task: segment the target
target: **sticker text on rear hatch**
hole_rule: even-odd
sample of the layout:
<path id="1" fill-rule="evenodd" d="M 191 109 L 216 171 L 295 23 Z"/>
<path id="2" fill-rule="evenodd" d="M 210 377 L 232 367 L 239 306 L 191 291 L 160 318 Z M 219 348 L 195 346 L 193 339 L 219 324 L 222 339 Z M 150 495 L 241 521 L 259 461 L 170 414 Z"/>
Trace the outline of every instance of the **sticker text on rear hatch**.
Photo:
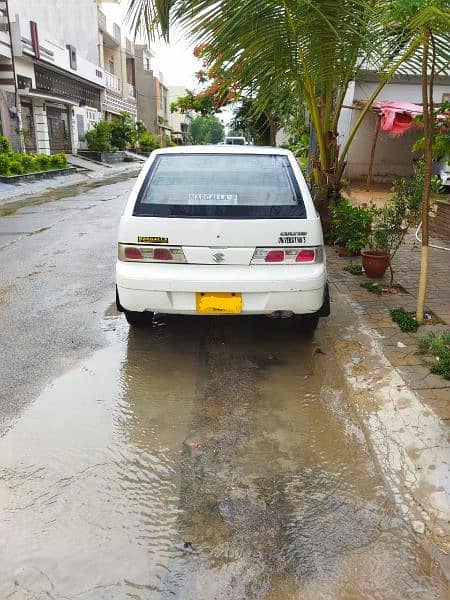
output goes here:
<path id="1" fill-rule="evenodd" d="M 138 242 L 141 243 L 162 244 L 167 244 L 169 240 L 168 239 L 167 237 L 151 236 L 138 236 Z"/>
<path id="2" fill-rule="evenodd" d="M 307 232 L 281 232 L 278 239 L 278 243 L 283 244 L 302 244 L 306 243 L 307 236 Z"/>

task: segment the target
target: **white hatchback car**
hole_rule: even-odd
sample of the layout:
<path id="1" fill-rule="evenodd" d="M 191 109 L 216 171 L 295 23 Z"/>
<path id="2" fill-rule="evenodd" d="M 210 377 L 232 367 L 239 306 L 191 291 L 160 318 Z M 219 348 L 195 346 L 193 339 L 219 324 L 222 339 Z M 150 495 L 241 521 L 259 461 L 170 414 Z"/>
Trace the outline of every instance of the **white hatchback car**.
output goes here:
<path id="1" fill-rule="evenodd" d="M 285 149 L 225 145 L 166 148 L 152 153 L 136 182 L 120 222 L 116 276 L 117 306 L 133 327 L 145 324 L 149 314 L 160 313 L 192 315 L 269 315 L 277 317 L 299 316 L 304 328 L 315 329 L 320 316 L 329 316 L 330 306 L 321 224 L 302 173 L 293 154 Z"/>

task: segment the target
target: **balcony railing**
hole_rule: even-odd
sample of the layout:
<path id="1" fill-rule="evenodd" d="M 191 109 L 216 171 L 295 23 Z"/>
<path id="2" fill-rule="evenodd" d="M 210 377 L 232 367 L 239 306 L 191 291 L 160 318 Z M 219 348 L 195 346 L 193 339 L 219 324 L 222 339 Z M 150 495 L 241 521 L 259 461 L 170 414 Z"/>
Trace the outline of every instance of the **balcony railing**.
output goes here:
<path id="1" fill-rule="evenodd" d="M 105 32 L 107 28 L 106 15 L 99 9 L 97 9 L 98 19 L 98 24 L 100 31 Z"/>
<path id="2" fill-rule="evenodd" d="M 105 70 L 104 72 L 105 76 L 105 81 L 106 87 L 107 87 L 111 90 L 118 92 L 120 92 L 120 78 L 113 74 Z"/>
<path id="3" fill-rule="evenodd" d="M 134 85 L 129 83 L 127 84 L 128 88 L 128 96 L 134 98 L 136 98 L 136 89 Z"/>

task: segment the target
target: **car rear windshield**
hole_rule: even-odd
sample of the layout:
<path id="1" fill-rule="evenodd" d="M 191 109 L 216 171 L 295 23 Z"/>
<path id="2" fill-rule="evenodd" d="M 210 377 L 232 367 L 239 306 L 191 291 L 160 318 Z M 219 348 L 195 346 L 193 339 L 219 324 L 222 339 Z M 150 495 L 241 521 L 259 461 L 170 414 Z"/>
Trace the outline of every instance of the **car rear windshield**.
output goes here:
<path id="1" fill-rule="evenodd" d="M 287 156 L 262 154 L 160 154 L 151 167 L 139 194 L 134 211 L 134 215 L 166 217 L 241 218 L 306 218 L 305 207 L 299 186 Z"/>

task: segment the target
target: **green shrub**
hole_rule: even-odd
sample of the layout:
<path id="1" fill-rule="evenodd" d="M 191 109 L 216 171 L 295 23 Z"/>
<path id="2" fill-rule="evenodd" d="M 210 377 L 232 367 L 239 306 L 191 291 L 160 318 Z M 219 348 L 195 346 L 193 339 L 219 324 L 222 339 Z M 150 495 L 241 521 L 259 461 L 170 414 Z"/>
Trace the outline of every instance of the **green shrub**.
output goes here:
<path id="1" fill-rule="evenodd" d="M 46 171 L 56 169 L 61 169 L 67 167 L 67 159 L 65 154 L 61 153 L 50 156 L 42 154 L 31 154 L 15 152 L 9 152 L 7 153 L 0 153 L 0 174 L 7 176 Z"/>
<path id="2" fill-rule="evenodd" d="M 365 289 L 369 292 L 374 294 L 381 295 L 381 290 L 380 286 L 376 283 L 370 281 L 366 281 L 366 282 L 360 284 L 360 288 L 361 287 Z"/>
<path id="3" fill-rule="evenodd" d="M 10 167 L 10 159 L 8 155 L 4 154 L 0 154 L 0 175 L 9 176 L 10 174 L 9 165 Z"/>
<path id="4" fill-rule="evenodd" d="M 446 330 L 439 337 L 432 332 L 418 341 L 418 353 L 432 357 L 432 359 L 424 362 L 430 367 L 431 373 L 440 375 L 446 379 L 450 380 L 450 330 Z"/>
<path id="5" fill-rule="evenodd" d="M 351 262 L 351 263 L 347 265 L 342 269 L 345 271 L 351 273 L 349 274 L 357 275 L 361 275 L 363 271 L 362 266 L 362 265 L 355 263 Z"/>
<path id="6" fill-rule="evenodd" d="M 10 141 L 5 136 L 1 135 L 0 136 L 0 152 L 1 154 L 10 152 L 12 151 L 12 147 Z"/>
<path id="7" fill-rule="evenodd" d="M 129 146 L 134 147 L 137 137 L 136 125 L 133 121 L 130 114 L 128 112 L 124 111 L 116 118 L 109 122 L 111 130 L 111 140 L 112 146 L 117 148 L 120 150 L 124 150 Z"/>
<path id="8" fill-rule="evenodd" d="M 333 216 L 332 231 L 331 235 L 335 244 L 345 247 L 354 252 L 359 252 L 368 245 L 369 238 L 373 216 L 373 209 L 361 206 L 353 206 L 345 199 L 341 199 L 331 210 Z"/>
<path id="9" fill-rule="evenodd" d="M 68 164 L 66 155 L 63 153 L 58 153 L 50 157 L 51 168 L 56 169 L 62 169 L 67 168 Z"/>
<path id="10" fill-rule="evenodd" d="M 22 164 L 20 160 L 14 159 L 12 159 L 9 164 L 9 171 L 11 175 L 20 175 L 25 173 L 25 169 Z"/>
<path id="11" fill-rule="evenodd" d="M 32 172 L 33 168 L 34 159 L 34 155 L 30 154 L 21 154 L 17 153 L 18 156 L 20 156 L 20 160 L 25 172 Z"/>
<path id="12" fill-rule="evenodd" d="M 145 152 L 150 152 L 160 147 L 159 143 L 154 135 L 148 132 L 144 132 L 138 139 L 140 149 Z"/>
<path id="13" fill-rule="evenodd" d="M 91 129 L 86 132 L 85 137 L 89 150 L 100 152 L 109 152 L 114 151 L 112 143 L 112 135 L 111 122 L 103 120 L 94 124 Z"/>
<path id="14" fill-rule="evenodd" d="M 390 313 L 392 320 L 399 325 L 401 331 L 406 332 L 416 332 L 418 328 L 418 324 L 414 317 L 408 312 L 404 308 L 400 308 L 392 309 Z"/>
<path id="15" fill-rule="evenodd" d="M 47 155 L 43 154 L 37 154 L 39 155 L 34 155 L 33 164 L 33 171 L 37 172 L 42 171 L 46 171 L 50 169 L 51 169 L 51 157 Z"/>

